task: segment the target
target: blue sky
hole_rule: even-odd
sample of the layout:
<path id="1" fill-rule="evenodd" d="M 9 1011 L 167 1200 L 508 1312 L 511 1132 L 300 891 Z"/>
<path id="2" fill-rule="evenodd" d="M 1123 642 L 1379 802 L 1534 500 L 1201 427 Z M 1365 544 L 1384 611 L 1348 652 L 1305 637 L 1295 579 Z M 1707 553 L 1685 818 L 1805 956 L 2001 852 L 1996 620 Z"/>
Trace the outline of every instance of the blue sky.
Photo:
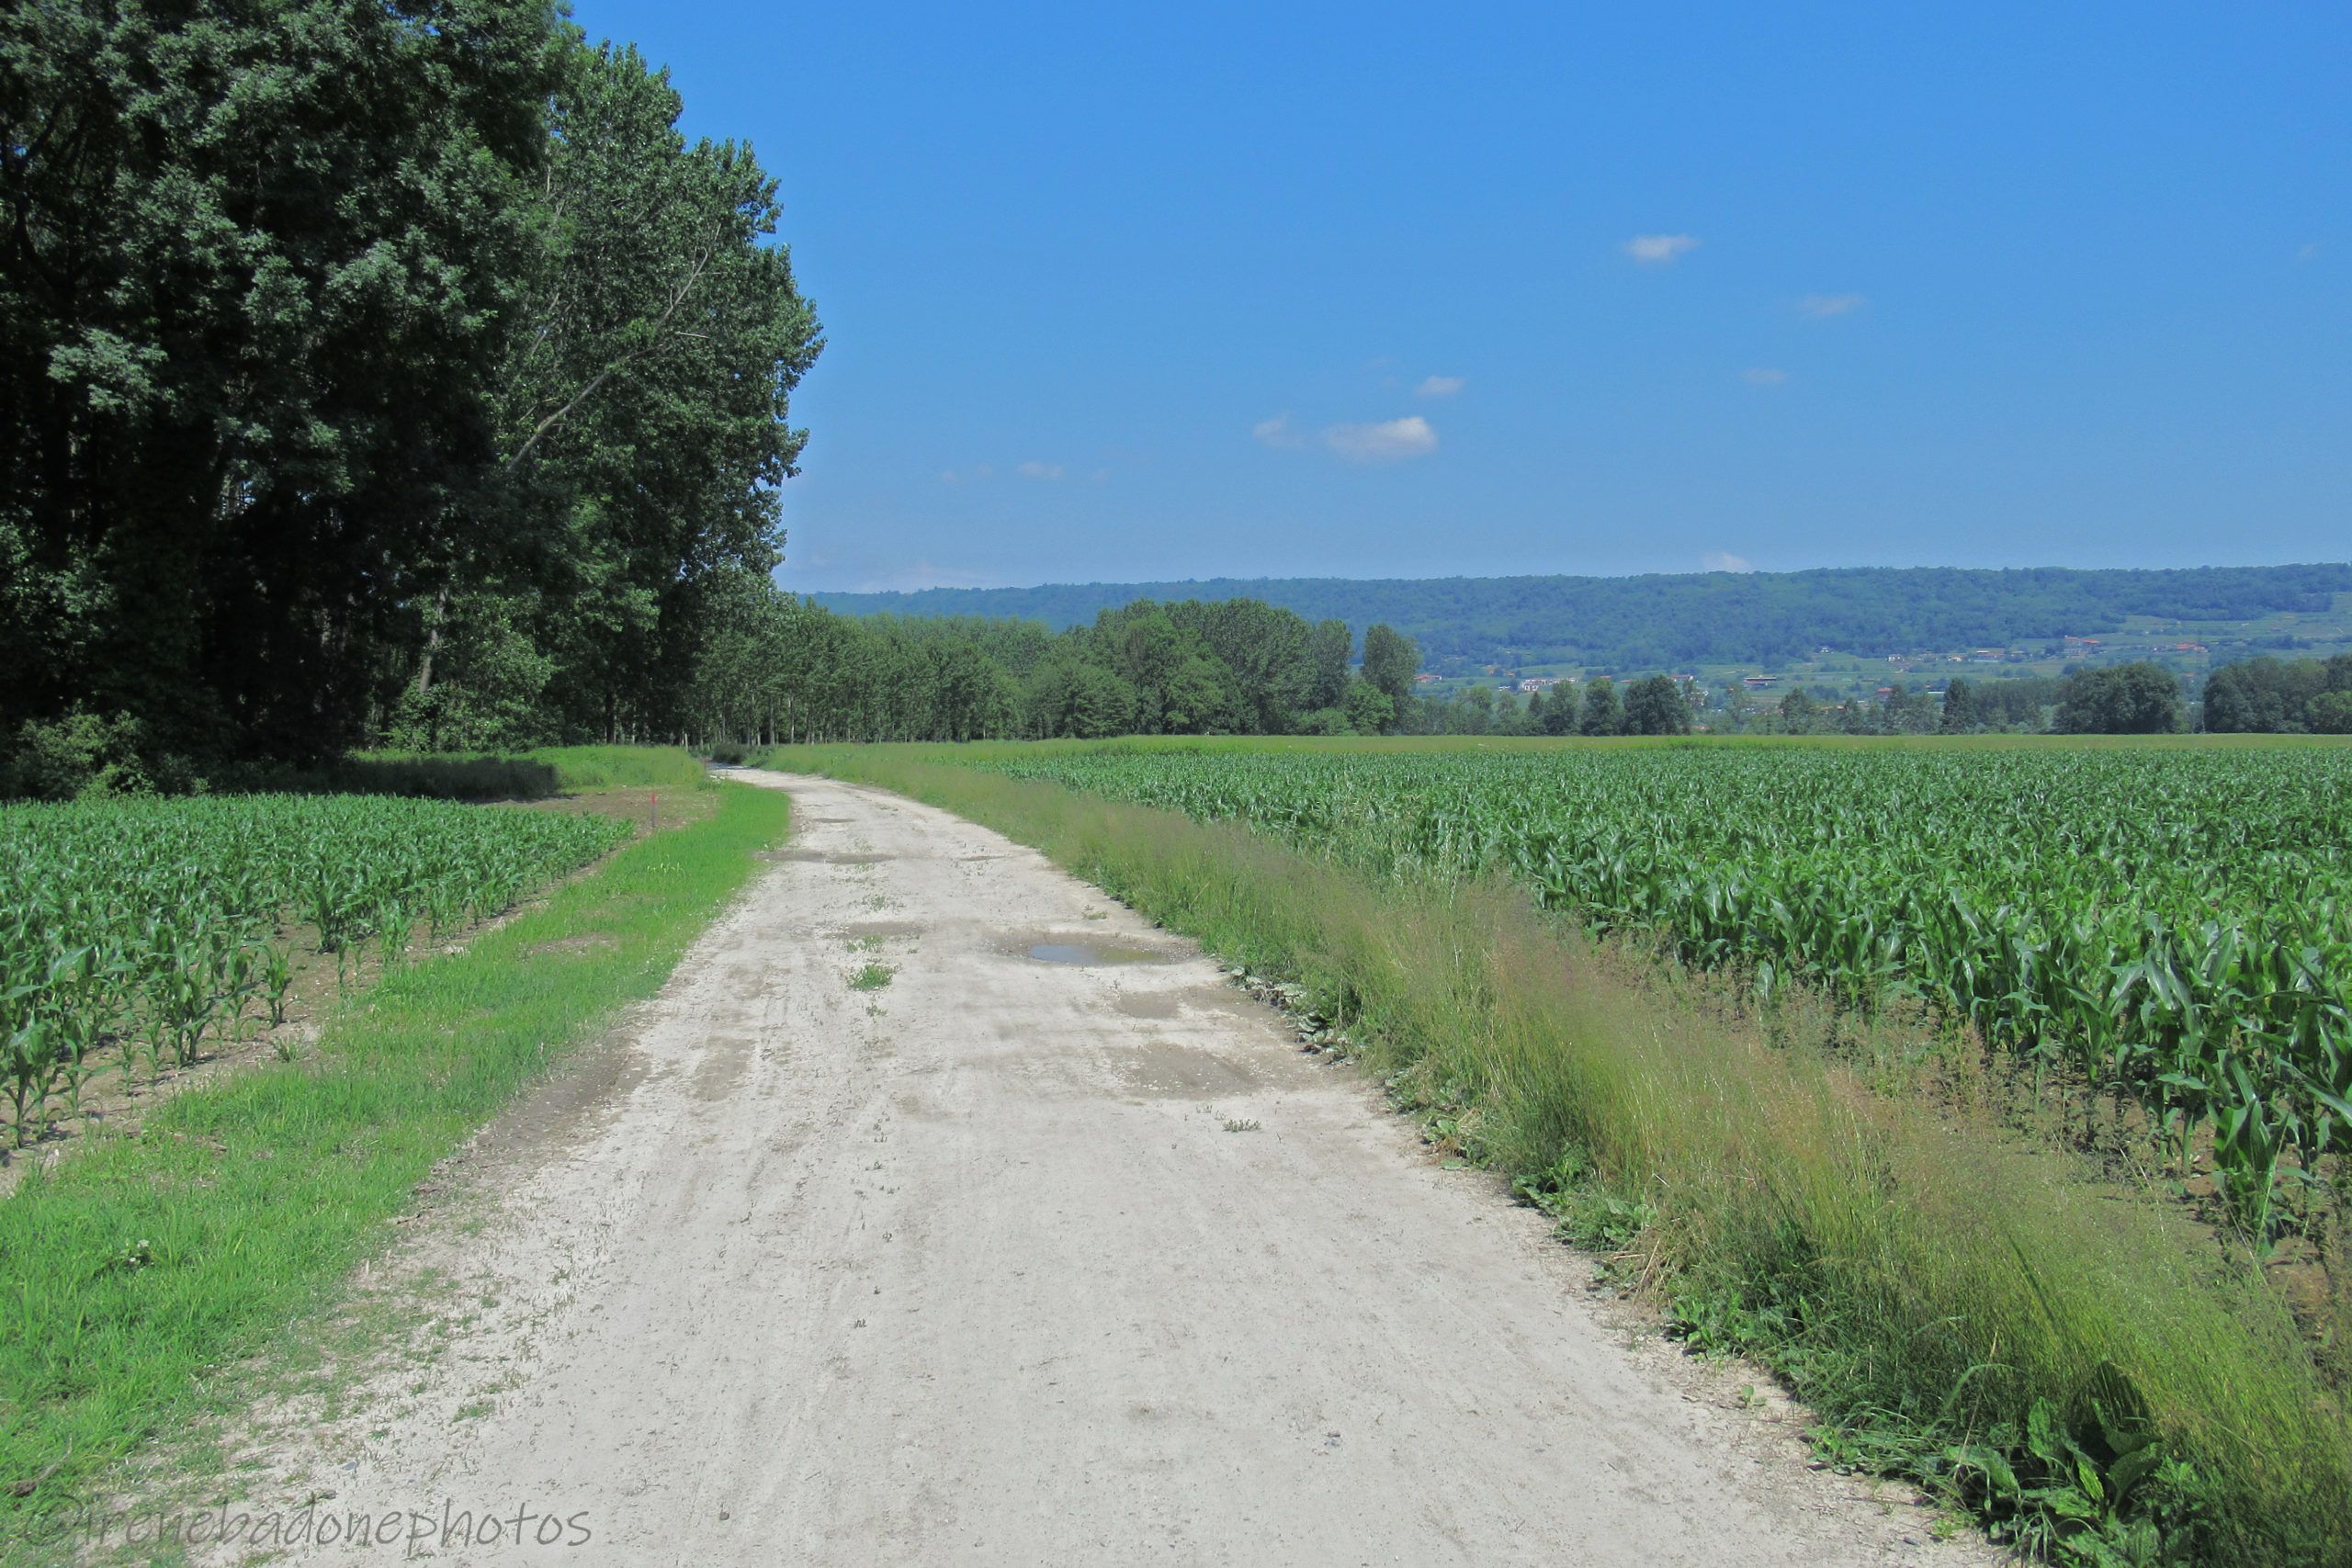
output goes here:
<path id="1" fill-rule="evenodd" d="M 577 20 L 672 66 L 695 134 L 747 138 L 784 183 L 786 238 L 831 340 L 794 409 L 813 437 L 787 499 L 787 586 L 843 589 L 1219 576 L 1594 573 L 1867 564 L 2176 565 L 2346 558 L 2352 547 L 2352 6 L 829 6 L 579 0 Z"/>

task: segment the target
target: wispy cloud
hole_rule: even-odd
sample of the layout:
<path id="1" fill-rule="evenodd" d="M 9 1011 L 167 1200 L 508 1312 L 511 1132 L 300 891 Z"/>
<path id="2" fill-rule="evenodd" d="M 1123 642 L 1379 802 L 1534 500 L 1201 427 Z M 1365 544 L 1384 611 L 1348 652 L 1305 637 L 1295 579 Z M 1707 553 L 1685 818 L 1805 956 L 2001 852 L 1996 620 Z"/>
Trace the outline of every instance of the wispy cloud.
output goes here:
<path id="1" fill-rule="evenodd" d="M 1718 550 L 1710 550 L 1701 555 L 1702 570 L 1708 572 L 1750 573 L 1756 570 L 1751 561 L 1736 554 Z"/>
<path id="2" fill-rule="evenodd" d="M 1427 398 L 1450 398 L 1461 392 L 1466 385 L 1466 378 L 1431 375 L 1425 378 L 1416 389 L 1418 395 Z"/>
<path id="3" fill-rule="evenodd" d="M 1059 480 L 1065 476 L 1066 465 L 1059 463 L 1049 463 L 1035 460 L 1029 460 L 1019 463 L 1016 471 L 1021 477 L 1033 479 L 1050 481 Z"/>
<path id="4" fill-rule="evenodd" d="M 1252 437 L 1262 445 L 1278 449 L 1295 448 L 1304 444 L 1292 426 L 1290 413 L 1283 412 L 1262 420 L 1253 426 Z"/>
<path id="5" fill-rule="evenodd" d="M 1783 369 L 1758 367 L 1748 368 L 1743 372 L 1743 378 L 1749 384 L 1761 387 L 1780 386 L 1789 381 L 1789 374 Z"/>
<path id="6" fill-rule="evenodd" d="M 2321 253 L 2323 247 L 2317 241 L 2306 243 L 2299 246 L 2294 254 L 2294 259 L 2299 263 L 2306 263 L 2316 259 Z"/>
<path id="7" fill-rule="evenodd" d="M 985 479 L 990 478 L 994 471 L 992 465 L 984 462 L 977 465 L 967 471 L 950 469 L 942 471 L 940 475 L 941 482 L 949 485 L 960 485 L 969 480 Z"/>
<path id="8" fill-rule="evenodd" d="M 1816 319 L 1831 318 L 1851 313 L 1862 308 L 1867 302 L 1863 295 L 1856 292 L 1830 295 L 1817 294 L 1808 295 L 1797 300 L 1795 307 L 1800 313 Z"/>
<path id="9" fill-rule="evenodd" d="M 1324 431 L 1323 439 L 1327 446 L 1342 457 L 1360 463 L 1382 463 L 1425 456 L 1438 449 L 1438 434 L 1424 417 L 1415 415 L 1380 423 L 1336 424 Z"/>
<path id="10" fill-rule="evenodd" d="M 1700 243 L 1696 237 L 1686 233 L 1672 234 L 1637 235 L 1626 243 L 1623 249 L 1634 260 L 1645 265 L 1658 265 L 1669 264 L 1696 247 Z"/>

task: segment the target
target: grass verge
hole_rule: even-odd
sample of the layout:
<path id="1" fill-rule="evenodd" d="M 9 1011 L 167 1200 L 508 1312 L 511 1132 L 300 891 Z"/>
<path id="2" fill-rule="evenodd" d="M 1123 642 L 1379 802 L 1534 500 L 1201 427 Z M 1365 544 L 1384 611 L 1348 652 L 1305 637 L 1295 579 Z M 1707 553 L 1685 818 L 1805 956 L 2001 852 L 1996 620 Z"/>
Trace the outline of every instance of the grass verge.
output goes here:
<path id="1" fill-rule="evenodd" d="M 702 764 L 681 747 L 593 745 L 543 748 L 514 753 L 361 752 L 307 770 L 258 774 L 243 783 L 259 787 L 344 794 L 384 794 L 468 800 L 531 800 L 574 791 L 631 788 L 689 790 L 705 779 Z"/>
<path id="2" fill-rule="evenodd" d="M 213 1370 L 269 1348 L 289 1327 L 332 1301 L 351 1268 L 381 1247 L 418 1182 L 568 1048 L 601 1026 L 616 1009 L 655 993 L 690 942 L 756 869 L 753 854 L 784 834 L 789 804 L 782 794 L 734 784 L 718 789 L 718 808 L 700 822 L 626 847 L 593 876 L 558 887 L 545 905 L 479 938 L 462 953 L 399 968 L 330 1020 L 311 1055 L 184 1092 L 147 1118 L 138 1135 L 96 1138 L 53 1171 L 35 1170 L 0 1208 L 0 1540 L 79 1501 L 77 1491 L 148 1438 L 219 1409 Z"/>
<path id="3" fill-rule="evenodd" d="M 1659 1299 L 1678 1329 L 1701 1348 L 1745 1352 L 1775 1369 L 1824 1419 L 1816 1439 L 1834 1461 L 1916 1479 L 2030 1551 L 2079 1562 L 2352 1563 L 2343 1509 L 2352 1492 L 2352 1427 L 2318 1376 L 2288 1312 L 2253 1269 L 2223 1258 L 2176 1213 L 2093 1178 L 2077 1159 L 2018 1142 L 1937 1103 L 1873 1094 L 1840 1064 L 1610 976 L 1577 934 L 1499 885 L 1419 886 L 1360 877 L 1247 831 L 952 765 L 913 748 L 797 750 L 777 761 L 894 788 L 997 829 L 1252 971 L 1301 981 L 1408 1103 L 1444 1116 L 1466 1147 Z"/>

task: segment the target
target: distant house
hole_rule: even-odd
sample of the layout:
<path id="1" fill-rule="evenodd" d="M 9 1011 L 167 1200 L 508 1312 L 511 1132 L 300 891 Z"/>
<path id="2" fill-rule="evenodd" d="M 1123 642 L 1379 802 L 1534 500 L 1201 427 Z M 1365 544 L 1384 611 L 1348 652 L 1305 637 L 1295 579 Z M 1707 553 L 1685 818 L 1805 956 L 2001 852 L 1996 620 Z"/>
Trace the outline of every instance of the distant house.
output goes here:
<path id="1" fill-rule="evenodd" d="M 1416 684 L 1424 685 L 1437 683 L 1442 678 L 1436 673 L 1424 671 L 1416 674 L 1414 678 Z"/>
<path id="2" fill-rule="evenodd" d="M 1565 682 L 1566 678 L 1556 677 L 1528 677 L 1519 681 L 1517 688 L 1520 692 L 1530 694 L 1553 688 Z"/>
<path id="3" fill-rule="evenodd" d="M 1767 674 L 1758 674 L 1743 678 L 1743 685 L 1749 690 L 1762 690 L 1777 685 L 1780 682 L 1780 676 Z"/>

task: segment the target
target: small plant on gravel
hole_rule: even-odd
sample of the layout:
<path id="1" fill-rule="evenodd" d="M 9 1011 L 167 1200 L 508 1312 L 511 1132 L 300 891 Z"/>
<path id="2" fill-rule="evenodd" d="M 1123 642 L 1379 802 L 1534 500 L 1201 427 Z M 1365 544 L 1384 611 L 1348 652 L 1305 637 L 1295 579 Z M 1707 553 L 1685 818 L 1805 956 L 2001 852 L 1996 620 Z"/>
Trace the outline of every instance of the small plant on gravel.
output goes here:
<path id="1" fill-rule="evenodd" d="M 891 966 L 870 963 L 862 967 L 851 979 L 852 989 L 862 991 L 876 991 L 890 984 L 895 973 Z"/>
<path id="2" fill-rule="evenodd" d="M 1260 1131 L 1261 1123 L 1256 1119 L 1227 1119 L 1222 1125 L 1227 1133 L 1242 1133 Z"/>

